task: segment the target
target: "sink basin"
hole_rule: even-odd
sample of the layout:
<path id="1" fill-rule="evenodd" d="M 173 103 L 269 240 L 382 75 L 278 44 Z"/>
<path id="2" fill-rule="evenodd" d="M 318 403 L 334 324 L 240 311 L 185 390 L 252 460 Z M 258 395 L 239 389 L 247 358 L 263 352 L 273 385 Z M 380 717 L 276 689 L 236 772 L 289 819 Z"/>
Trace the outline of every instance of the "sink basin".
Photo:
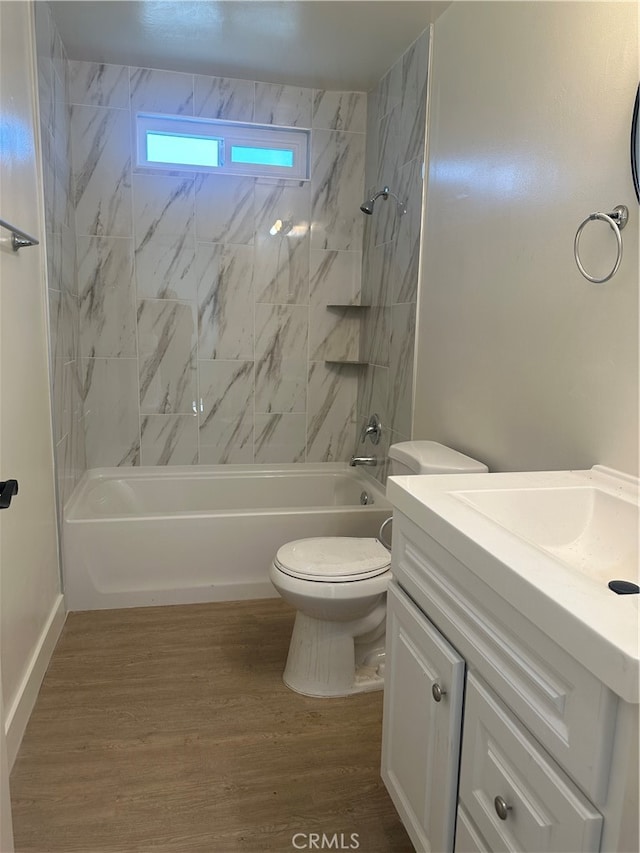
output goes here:
<path id="1" fill-rule="evenodd" d="M 623 580 L 638 583 L 640 573 L 638 547 L 639 509 L 637 504 L 597 487 L 587 485 L 583 487 L 549 488 L 523 488 L 452 492 L 454 496 L 520 537 L 559 560 L 567 566 L 606 584 L 610 580 Z"/>
<path id="2" fill-rule="evenodd" d="M 549 471 L 397 476 L 389 477 L 386 494 L 394 507 L 436 544 L 440 560 L 456 560 L 498 594 L 627 702 L 640 702 L 639 594 L 618 595 L 607 586 L 613 580 L 639 584 L 640 484 L 638 478 L 599 465 L 584 471 Z M 431 571 L 427 563 L 415 573 Z"/>

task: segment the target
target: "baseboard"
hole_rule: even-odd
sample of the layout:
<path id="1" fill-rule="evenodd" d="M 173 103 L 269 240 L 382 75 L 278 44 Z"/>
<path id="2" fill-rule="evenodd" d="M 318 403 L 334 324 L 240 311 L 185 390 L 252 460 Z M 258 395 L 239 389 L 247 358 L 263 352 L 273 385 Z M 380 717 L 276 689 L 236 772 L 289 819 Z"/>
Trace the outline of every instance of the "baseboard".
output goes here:
<path id="1" fill-rule="evenodd" d="M 12 705 L 7 711 L 5 724 L 9 771 L 11 770 L 17 754 L 52 654 L 65 622 L 66 614 L 63 595 L 59 594 L 56 599 L 40 636 Z"/>

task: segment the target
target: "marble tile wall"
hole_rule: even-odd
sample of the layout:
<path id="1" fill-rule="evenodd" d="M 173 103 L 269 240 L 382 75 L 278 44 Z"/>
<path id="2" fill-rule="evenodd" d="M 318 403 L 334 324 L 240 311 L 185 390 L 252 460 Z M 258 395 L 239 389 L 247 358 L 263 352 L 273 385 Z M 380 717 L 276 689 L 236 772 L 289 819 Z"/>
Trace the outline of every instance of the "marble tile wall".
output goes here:
<path id="1" fill-rule="evenodd" d="M 368 363 L 358 382 L 357 414 L 359 430 L 371 413 L 378 412 L 384 427 L 383 440 L 374 451 L 381 457 L 385 457 L 389 444 L 412 438 L 412 394 L 423 188 L 423 175 L 430 34 L 428 28 L 393 65 L 367 98 L 366 168 L 365 177 L 368 195 L 387 185 L 406 203 L 406 213 L 400 216 L 393 198 L 377 200 L 372 216 L 364 217 L 362 284 L 362 301 L 371 306 L 362 318 L 360 346 L 362 359 Z M 384 482 L 387 472 L 387 463 L 373 471 Z M 367 443 L 358 445 L 359 451 L 368 452 L 374 448 Z"/>
<path id="2" fill-rule="evenodd" d="M 355 309 L 325 307 L 359 303 L 364 219 L 358 209 L 364 192 L 366 94 L 322 91 L 232 79 L 74 61 L 69 62 L 75 237 L 77 242 L 78 382 L 82 397 L 87 466 L 320 461 L 347 460 L 354 449 L 358 375 L 355 367 L 325 364 L 327 359 L 355 359 L 359 352 L 360 319 Z M 301 182 L 204 174 L 149 173 L 137 168 L 132 153 L 133 118 L 137 109 L 312 128 L 310 181 Z M 289 232 L 271 237 L 269 230 L 277 218 L 292 224 Z"/>
<path id="3" fill-rule="evenodd" d="M 52 18 L 48 3 L 35 3 L 35 25 L 40 132 L 43 167 L 45 214 L 45 235 L 44 244 L 47 260 L 53 424 L 57 486 L 60 505 L 64 504 L 86 467 L 84 436 L 84 403 L 78 379 L 78 358 L 80 346 L 80 316 L 82 312 L 88 315 L 89 324 L 94 323 L 95 309 L 83 303 L 76 274 L 76 252 L 70 146 L 71 130 L 68 66 L 65 50 Z M 96 342 L 109 340 L 119 332 L 103 322 L 94 326 Z M 110 308 L 108 304 L 101 314 L 107 316 Z"/>

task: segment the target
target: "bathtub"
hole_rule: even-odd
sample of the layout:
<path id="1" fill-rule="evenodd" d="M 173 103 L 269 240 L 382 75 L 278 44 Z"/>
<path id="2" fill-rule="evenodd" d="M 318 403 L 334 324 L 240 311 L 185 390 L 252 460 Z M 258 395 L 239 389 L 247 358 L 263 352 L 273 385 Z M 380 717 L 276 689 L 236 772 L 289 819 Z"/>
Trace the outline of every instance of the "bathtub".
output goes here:
<path id="1" fill-rule="evenodd" d="M 68 610 L 82 610 L 234 600 L 278 596 L 268 577 L 270 561 L 283 543 L 300 538 L 331 535 L 376 536 L 381 522 L 393 512 L 378 483 L 364 471 L 335 463 L 266 466 L 234 465 L 94 469 L 85 473 L 65 506 L 63 522 L 63 568 L 65 593 Z M 367 506 L 359 503 L 363 490 L 370 497 Z"/>

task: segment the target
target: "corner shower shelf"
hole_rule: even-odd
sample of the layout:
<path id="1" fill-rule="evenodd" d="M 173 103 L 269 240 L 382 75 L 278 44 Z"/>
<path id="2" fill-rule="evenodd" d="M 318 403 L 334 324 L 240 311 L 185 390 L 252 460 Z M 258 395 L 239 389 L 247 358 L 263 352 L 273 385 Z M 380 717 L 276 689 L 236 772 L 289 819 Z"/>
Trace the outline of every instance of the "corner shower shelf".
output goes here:
<path id="1" fill-rule="evenodd" d="M 371 307 L 371 306 L 367 304 L 345 303 L 334 303 L 332 304 L 328 304 L 325 306 L 329 309 L 349 308 L 360 309 L 367 309 Z"/>
<path id="2" fill-rule="evenodd" d="M 354 366 L 359 367 L 367 367 L 368 362 L 359 360 L 341 359 L 325 359 L 325 364 L 342 365 Z"/>

